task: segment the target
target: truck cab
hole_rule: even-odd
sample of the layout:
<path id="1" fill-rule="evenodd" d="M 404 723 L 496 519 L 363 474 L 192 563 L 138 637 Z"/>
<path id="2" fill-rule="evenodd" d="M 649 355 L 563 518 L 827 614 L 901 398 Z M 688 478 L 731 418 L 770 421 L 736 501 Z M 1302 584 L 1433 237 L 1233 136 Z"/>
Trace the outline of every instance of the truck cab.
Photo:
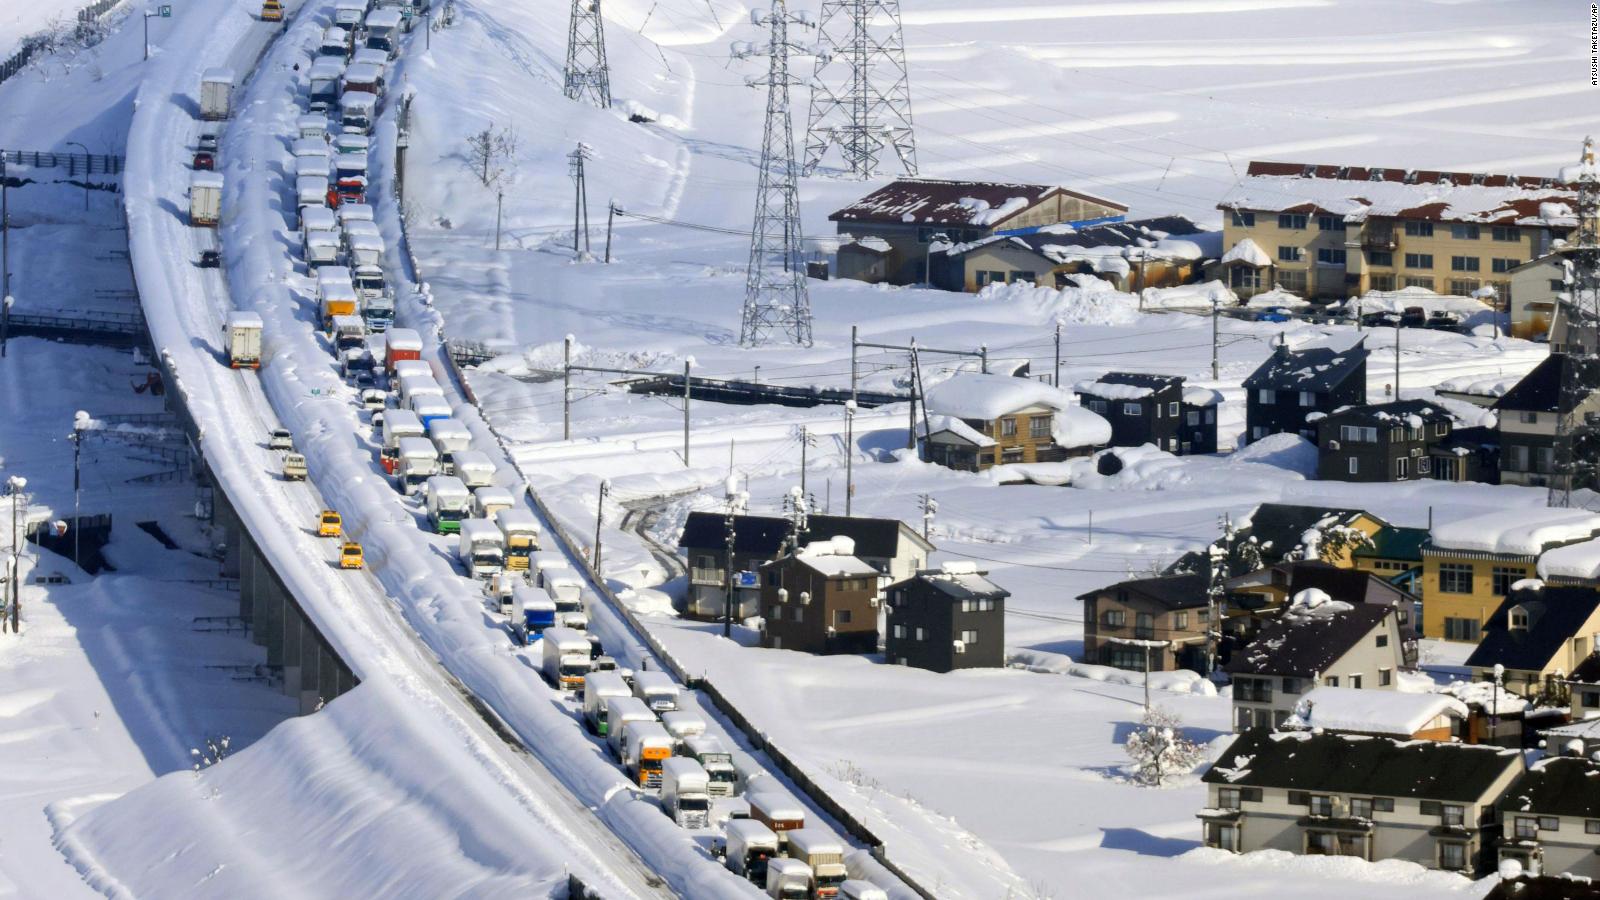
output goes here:
<path id="1" fill-rule="evenodd" d="M 570 572 L 571 566 L 564 554 L 556 551 L 536 551 L 530 554 L 529 563 L 534 582 L 537 586 L 544 588 L 548 579 L 563 572 Z"/>
<path id="2" fill-rule="evenodd" d="M 707 774 L 699 764 L 691 759 L 675 756 L 662 761 L 660 802 L 662 810 L 681 827 L 689 829 L 705 828 L 709 824 L 710 812 L 710 799 Z"/>
<path id="3" fill-rule="evenodd" d="M 490 485 L 474 489 L 474 516 L 494 520 L 505 532 L 505 528 L 498 518 L 498 513 L 502 510 L 512 509 L 515 505 L 515 500 L 510 491 L 503 487 Z M 511 561 L 513 551 L 508 541 L 508 558 L 507 563 L 509 568 L 525 570 L 529 567 L 525 556 L 520 567 Z"/>
<path id="4" fill-rule="evenodd" d="M 358 542 L 346 541 L 341 547 L 339 563 L 341 569 L 359 569 L 364 567 L 364 557 L 362 547 Z"/>
<path id="5" fill-rule="evenodd" d="M 266 21 L 282 21 L 283 17 L 283 9 L 280 0 L 263 0 L 261 7 L 260 16 L 261 20 Z"/>
<path id="6" fill-rule="evenodd" d="M 451 419 L 454 411 L 452 405 L 439 396 L 423 395 L 413 397 L 408 404 L 422 422 L 425 428 L 434 423 Z M 452 453 L 452 472 L 463 480 L 469 489 L 479 485 L 464 470 L 462 459 L 472 452 L 463 450 Z"/>
<path id="7" fill-rule="evenodd" d="M 732 756 L 718 736 L 701 734 L 686 737 L 683 742 L 685 754 L 699 762 L 707 772 L 709 780 L 709 792 L 712 796 L 731 797 L 735 795 L 737 778 Z"/>
<path id="8" fill-rule="evenodd" d="M 804 863 L 789 858 L 777 858 L 769 861 L 767 869 L 766 892 L 768 897 L 778 900 L 812 900 L 811 871 Z"/>
<path id="9" fill-rule="evenodd" d="M 561 572 L 546 573 L 544 580 L 544 589 L 556 607 L 558 619 L 563 626 L 581 630 L 587 628 L 588 623 L 586 611 L 582 599 L 582 580 L 570 570 Z"/>
<path id="10" fill-rule="evenodd" d="M 530 510 L 512 507 L 509 506 L 494 513 L 494 519 L 506 538 L 507 564 L 510 569 L 525 571 L 529 569 L 531 555 L 538 550 L 541 531 L 537 518 Z M 494 490 L 489 485 L 476 489 L 480 491 Z"/>
<path id="11" fill-rule="evenodd" d="M 707 727 L 706 720 L 696 711 L 685 709 L 677 709 L 661 713 L 661 720 L 664 726 L 673 737 L 675 742 L 674 752 L 680 755 L 686 752 L 688 740 L 704 734 Z"/>
<path id="12" fill-rule="evenodd" d="M 324 113 L 336 109 L 340 82 L 344 67 L 343 53 L 341 48 L 325 55 L 322 51 L 330 46 L 325 43 L 319 50 L 319 54 L 312 64 L 308 74 L 309 88 L 308 110 L 313 113 Z M 338 43 L 331 46 L 338 49 Z"/>
<path id="13" fill-rule="evenodd" d="M 654 789 L 661 787 L 663 775 L 662 766 L 672 755 L 672 738 L 658 722 L 631 721 L 625 725 L 623 743 L 625 754 L 624 764 L 628 773 L 639 787 Z"/>
<path id="14" fill-rule="evenodd" d="M 888 900 L 888 895 L 885 890 L 870 882 L 859 879 L 848 879 L 839 885 L 839 900 Z"/>
<path id="15" fill-rule="evenodd" d="M 237 369 L 242 368 L 259 369 L 262 355 L 262 338 L 264 323 L 262 317 L 257 312 L 246 310 L 236 310 L 228 313 L 226 321 L 230 367 Z"/>
<path id="16" fill-rule="evenodd" d="M 459 453 L 456 457 L 455 462 L 458 476 L 471 488 L 485 487 L 494 483 L 496 468 L 493 462 L 487 454 L 477 450 L 469 450 Z"/>
<path id="17" fill-rule="evenodd" d="M 581 634 L 570 629 L 556 627 L 546 629 L 541 636 L 543 674 L 552 687 L 569 691 L 578 691 L 583 689 L 585 677 L 591 668 L 587 642 Z"/>
<path id="18" fill-rule="evenodd" d="M 848 878 L 844 859 L 845 847 L 838 839 L 824 829 L 813 827 L 787 831 L 790 858 L 803 863 L 810 872 L 814 896 L 822 900 L 831 900 L 839 895 L 839 886 Z"/>
<path id="19" fill-rule="evenodd" d="M 302 481 L 306 479 L 308 472 L 305 456 L 297 452 L 289 452 L 284 455 L 282 463 L 282 476 L 285 481 Z"/>
<path id="20" fill-rule="evenodd" d="M 317 536 L 337 538 L 342 536 L 342 517 L 338 512 L 330 509 L 320 511 L 317 522 Z"/>
<path id="21" fill-rule="evenodd" d="M 464 519 L 459 526 L 460 536 L 458 554 L 470 577 L 486 579 L 503 569 L 503 546 L 499 530 L 490 522 L 480 519 Z"/>
<path id="22" fill-rule="evenodd" d="M 382 435 L 383 439 L 380 460 L 386 474 L 396 475 L 399 467 L 399 442 L 406 438 L 422 438 L 425 433 L 424 427 L 415 414 L 408 410 L 396 409 L 385 412 L 382 424 Z"/>
<path id="23" fill-rule="evenodd" d="M 753 883 L 765 887 L 769 863 L 778 856 L 778 842 L 776 834 L 764 825 L 751 819 L 736 819 L 728 822 L 725 828 L 725 866 L 734 873 Z"/>
<path id="24" fill-rule="evenodd" d="M 407 495 L 411 495 L 431 477 L 438 474 L 438 455 L 431 441 L 420 437 L 404 437 L 399 440 L 395 474 L 399 478 L 402 492 Z"/>
<path id="25" fill-rule="evenodd" d="M 425 427 L 439 454 L 442 473 L 454 476 L 454 454 L 470 448 L 472 437 L 470 430 L 458 420 L 448 417 L 425 422 Z M 463 482 L 462 489 L 467 490 L 470 498 L 471 493 Z"/>
<path id="26" fill-rule="evenodd" d="M 608 746 L 613 756 L 619 763 L 623 761 L 625 755 L 623 743 L 626 725 L 633 722 L 656 722 L 656 716 L 640 701 L 635 697 L 612 697 L 605 701 L 606 713 L 606 733 Z"/>
<path id="27" fill-rule="evenodd" d="M 426 503 L 428 520 L 435 533 L 442 534 L 460 533 L 460 523 L 468 516 L 470 504 L 470 493 L 458 479 L 448 475 L 434 475 L 427 480 L 427 498 Z"/>
<path id="28" fill-rule="evenodd" d="M 531 635 L 541 635 L 546 631 L 558 625 L 554 604 L 538 590 L 527 584 L 525 580 L 508 572 L 503 573 L 517 579 L 513 589 L 520 602 L 522 610 L 523 625 Z"/>
<path id="29" fill-rule="evenodd" d="M 333 317 L 332 322 L 335 349 L 341 352 L 358 349 L 361 353 L 366 354 L 366 329 L 364 321 L 358 315 L 342 314 Z"/>

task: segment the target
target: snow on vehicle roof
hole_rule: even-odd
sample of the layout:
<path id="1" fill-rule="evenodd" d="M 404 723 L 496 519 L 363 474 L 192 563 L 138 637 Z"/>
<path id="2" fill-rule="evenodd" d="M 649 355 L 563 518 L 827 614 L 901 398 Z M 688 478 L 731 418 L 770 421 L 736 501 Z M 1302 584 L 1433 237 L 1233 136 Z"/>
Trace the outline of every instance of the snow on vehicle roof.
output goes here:
<path id="1" fill-rule="evenodd" d="M 680 690 L 677 684 L 670 675 L 664 672 L 650 670 L 636 673 L 634 679 L 637 690 L 644 692 L 656 691 L 676 693 Z"/>
<path id="2" fill-rule="evenodd" d="M 706 719 L 699 713 L 692 710 L 680 709 L 664 712 L 661 717 L 663 723 L 667 725 L 669 731 L 678 732 L 687 729 L 698 729 L 703 731 L 707 725 Z"/>
<path id="3" fill-rule="evenodd" d="M 704 769 L 699 762 L 687 757 L 675 757 L 666 758 L 662 763 L 663 774 L 670 774 L 676 779 L 682 779 L 686 777 L 708 780 Z M 587 682 L 585 688 L 586 692 L 588 688 Z"/>
<path id="4" fill-rule="evenodd" d="M 1272 260 L 1260 246 L 1250 238 L 1244 238 L 1239 241 L 1222 256 L 1220 261 L 1223 265 L 1232 262 L 1242 262 L 1255 267 L 1266 267 L 1272 265 Z"/>
<path id="5" fill-rule="evenodd" d="M 988 421 L 1029 407 L 1042 407 L 1059 410 L 1077 406 L 1070 394 L 1046 384 L 1029 378 L 965 372 L 956 374 L 929 389 L 925 399 L 927 411 L 931 414 L 955 416 L 962 419 Z"/>
<path id="6" fill-rule="evenodd" d="M 333 211 L 324 206 L 314 206 L 308 205 L 301 207 L 302 227 L 308 230 L 334 230 L 337 225 L 336 217 Z"/>
<path id="7" fill-rule="evenodd" d="M 362 91 L 343 91 L 340 96 L 339 100 L 341 107 L 352 109 L 369 108 L 375 107 L 377 102 L 376 95 L 370 92 Z"/>
<path id="8" fill-rule="evenodd" d="M 469 497 L 470 493 L 463 482 L 457 476 L 447 475 L 435 475 L 429 477 L 426 483 L 428 496 L 436 496 L 455 495 L 459 497 Z"/>
<path id="9" fill-rule="evenodd" d="M 370 12 L 366 18 L 367 27 L 395 27 L 399 25 L 402 19 L 402 14 L 399 9 L 392 7 L 385 7 Z"/>
<path id="10" fill-rule="evenodd" d="M 719 736 L 712 734 L 699 734 L 686 737 L 685 743 L 689 750 L 697 755 L 703 755 L 713 753 L 729 753 Z"/>
<path id="11" fill-rule="evenodd" d="M 656 716 L 641 700 L 631 694 L 624 696 L 615 696 L 607 698 L 606 703 L 608 719 L 613 722 L 626 717 L 647 718 L 653 721 Z M 570 631 L 574 634 L 579 634 L 571 629 L 551 628 L 543 632 L 547 636 L 556 631 Z"/>
<path id="12" fill-rule="evenodd" d="M 295 121 L 297 129 L 302 130 L 318 128 L 326 130 L 328 123 L 326 116 L 319 114 L 306 114 L 297 117 Z"/>
<path id="13" fill-rule="evenodd" d="M 374 221 L 374 210 L 369 204 L 341 204 L 336 217 L 341 223 L 346 222 L 365 221 L 370 222 Z"/>
<path id="14" fill-rule="evenodd" d="M 1315 687 L 1300 699 L 1293 714 L 1285 723 L 1288 728 L 1320 729 L 1404 737 L 1410 737 L 1441 714 L 1465 719 L 1468 714 L 1467 706 L 1455 697 L 1434 693 L 1411 693 L 1400 691 L 1374 691 L 1352 687 Z"/>
<path id="15" fill-rule="evenodd" d="M 307 246 L 328 247 L 338 248 L 339 238 L 330 230 L 310 230 L 305 239 Z"/>
<path id="16" fill-rule="evenodd" d="M 837 837 L 824 829 L 815 827 L 806 827 L 785 832 L 792 849 L 797 849 L 809 856 L 824 854 L 844 854 L 844 846 Z"/>
<path id="17" fill-rule="evenodd" d="M 629 733 L 628 744 L 630 750 L 647 746 L 659 747 L 663 746 L 670 747 L 675 741 L 659 722 L 654 720 L 638 719 L 624 723 L 624 730 Z M 549 634 L 548 629 L 545 634 Z"/>
<path id="18" fill-rule="evenodd" d="M 555 601 L 545 592 L 522 580 L 518 580 L 513 587 L 513 595 L 522 597 L 524 609 L 536 609 L 548 611 L 555 611 Z M 586 683 L 586 690 L 593 686 Z"/>
<path id="19" fill-rule="evenodd" d="M 341 225 L 344 235 L 351 236 L 364 234 L 382 237 L 378 226 L 370 219 L 351 218 L 341 220 Z"/>
<path id="20" fill-rule="evenodd" d="M 343 59 L 332 56 L 319 56 L 312 63 L 308 77 L 314 79 L 337 79 L 342 73 L 346 64 Z M 344 33 L 344 29 L 332 25 L 329 30 Z"/>
<path id="21" fill-rule="evenodd" d="M 428 423 L 427 428 L 429 434 L 435 437 L 466 437 L 470 439 L 471 435 L 470 429 L 458 420 L 448 417 L 440 419 L 435 419 Z"/>
<path id="22" fill-rule="evenodd" d="M 347 241 L 353 249 L 382 251 L 385 245 L 381 235 L 362 232 L 347 233 Z"/>
<path id="23" fill-rule="evenodd" d="M 353 286 L 348 280 L 343 281 L 331 280 L 329 281 L 319 281 L 318 289 L 321 297 L 326 300 L 343 301 L 354 301 L 359 298 Z"/>
<path id="24" fill-rule="evenodd" d="M 494 464 L 488 455 L 482 451 L 468 450 L 456 455 L 455 462 L 458 467 L 479 468 L 494 468 Z"/>
<path id="25" fill-rule="evenodd" d="M 765 824 L 752 819 L 734 819 L 727 822 L 725 832 L 730 839 L 736 837 L 747 845 L 754 844 L 764 844 L 776 847 L 777 841 L 777 835 Z"/>
<path id="26" fill-rule="evenodd" d="M 1577 218 L 1554 209 L 1554 205 L 1575 203 L 1576 192 L 1555 179 L 1468 173 L 1314 165 L 1252 161 L 1246 177 L 1224 196 L 1218 208 L 1303 213 L 1326 213 L 1343 216 L 1346 222 L 1360 222 L 1371 216 L 1467 223 L 1575 226 Z"/>
<path id="27" fill-rule="evenodd" d="M 419 334 L 414 329 L 400 328 L 392 328 L 387 331 L 387 344 L 391 349 L 422 350 L 422 341 Z"/>
<path id="28" fill-rule="evenodd" d="M 436 456 L 436 450 L 431 441 L 419 435 L 401 437 L 398 442 L 397 447 L 399 454 L 403 456 Z"/>
<path id="29" fill-rule="evenodd" d="M 592 695 L 596 696 L 602 699 L 614 697 L 631 697 L 631 689 L 618 673 L 611 671 L 603 671 L 593 673 L 585 678 L 585 699 Z"/>
<path id="30" fill-rule="evenodd" d="M 298 173 L 295 181 L 297 195 L 303 197 L 309 195 L 317 197 L 321 197 L 327 193 L 328 177 L 324 174 L 318 175 Z"/>
<path id="31" fill-rule="evenodd" d="M 747 800 L 753 812 L 759 810 L 770 820 L 802 820 L 806 817 L 804 807 L 787 795 L 771 790 L 763 790 L 747 794 Z"/>
<path id="32" fill-rule="evenodd" d="M 500 533 L 498 529 L 486 519 L 476 518 L 462 520 L 460 524 L 460 533 L 463 538 L 468 538 L 472 540 L 499 541 Z M 561 637 L 550 634 L 561 629 L 550 629 L 545 632 L 545 636 L 560 641 Z"/>
<path id="33" fill-rule="evenodd" d="M 264 327 L 262 318 L 257 312 L 248 310 L 236 310 L 228 312 L 227 323 L 229 327 L 252 328 L 260 328 Z"/>
<path id="34" fill-rule="evenodd" d="M 311 137 L 295 139 L 291 145 L 292 154 L 297 157 L 310 156 L 318 156 L 327 157 L 330 152 L 327 142 L 319 138 Z"/>
<path id="35" fill-rule="evenodd" d="M 563 553 L 556 551 L 537 551 L 530 555 L 530 559 L 536 570 L 551 570 L 570 567 L 570 562 Z"/>
<path id="36" fill-rule="evenodd" d="M 389 430 L 399 430 L 403 428 L 414 431 L 420 436 L 423 432 L 423 427 L 419 418 L 414 412 L 401 408 L 387 410 L 384 419 L 384 429 Z"/>
<path id="37" fill-rule="evenodd" d="M 350 271 L 347 267 L 339 265 L 330 265 L 318 268 L 317 277 L 319 286 L 330 283 L 350 283 Z"/>
<path id="38" fill-rule="evenodd" d="M 221 83 L 232 84 L 235 79 L 235 74 L 231 69 L 218 67 L 205 70 L 202 76 L 202 83 Z"/>
<path id="39" fill-rule="evenodd" d="M 198 188 L 210 188 L 221 189 L 225 183 L 222 173 L 208 171 L 195 172 L 191 177 L 191 186 Z"/>
<path id="40" fill-rule="evenodd" d="M 575 573 L 569 569 L 567 570 L 553 571 L 545 575 L 544 582 L 549 587 L 562 587 L 575 586 L 582 588 L 584 581 Z"/>
<path id="41" fill-rule="evenodd" d="M 513 507 L 508 509 L 503 509 L 496 512 L 495 519 L 502 529 L 520 528 L 529 529 L 538 534 L 542 530 L 536 517 L 532 511 L 524 508 Z M 507 498 L 511 497 L 510 492 L 500 488 L 493 488 L 504 493 Z M 484 492 L 492 489 L 483 487 Z"/>
<path id="42" fill-rule="evenodd" d="M 1429 538 L 1435 548 L 1528 556 L 1537 556 L 1552 544 L 1569 544 L 1600 535 L 1600 515 L 1583 509 L 1554 509 L 1539 507 L 1533 508 L 1501 510 L 1490 514 L 1459 519 L 1434 525 Z"/>
<path id="43" fill-rule="evenodd" d="M 357 315 L 345 314 L 332 316 L 332 322 L 336 331 L 341 331 L 347 329 L 351 329 L 360 330 L 364 335 L 365 331 L 365 323 L 363 319 Z"/>
<path id="44" fill-rule="evenodd" d="M 297 176 L 319 176 L 325 179 L 329 168 L 329 158 L 325 155 L 309 155 L 295 157 L 295 171 Z"/>

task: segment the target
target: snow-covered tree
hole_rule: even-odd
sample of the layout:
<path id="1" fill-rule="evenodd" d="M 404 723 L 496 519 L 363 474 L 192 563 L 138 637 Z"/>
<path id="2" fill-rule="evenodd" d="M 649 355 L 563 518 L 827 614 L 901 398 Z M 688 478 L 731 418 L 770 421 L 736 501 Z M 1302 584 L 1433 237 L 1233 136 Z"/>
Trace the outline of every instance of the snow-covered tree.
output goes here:
<path id="1" fill-rule="evenodd" d="M 1128 736 L 1125 749 L 1133 762 L 1132 775 L 1136 783 L 1157 787 L 1163 786 L 1174 776 L 1190 773 L 1204 759 L 1201 746 L 1187 739 L 1182 733 L 1181 722 L 1177 716 L 1158 707 L 1151 707 L 1144 716 L 1139 727 Z"/>

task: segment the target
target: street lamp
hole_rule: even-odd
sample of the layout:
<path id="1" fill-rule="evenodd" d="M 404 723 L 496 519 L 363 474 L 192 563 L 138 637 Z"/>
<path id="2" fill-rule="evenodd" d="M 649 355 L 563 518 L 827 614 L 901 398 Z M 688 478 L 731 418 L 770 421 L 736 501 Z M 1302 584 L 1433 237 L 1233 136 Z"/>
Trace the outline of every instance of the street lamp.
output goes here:
<path id="1" fill-rule="evenodd" d="M 1502 689 L 1503 679 L 1505 669 L 1502 664 L 1496 663 L 1493 668 L 1493 680 L 1494 688 L 1491 699 L 1490 742 L 1493 743 L 1497 739 L 1498 723 L 1498 696 Z"/>
<path id="2" fill-rule="evenodd" d="M 90 189 L 88 181 L 88 177 L 90 166 L 90 152 L 86 145 L 76 141 L 68 141 L 64 143 L 68 146 L 77 146 L 82 148 L 85 158 L 84 179 L 83 183 L 84 191 L 84 208 L 86 212 L 90 209 Z"/>

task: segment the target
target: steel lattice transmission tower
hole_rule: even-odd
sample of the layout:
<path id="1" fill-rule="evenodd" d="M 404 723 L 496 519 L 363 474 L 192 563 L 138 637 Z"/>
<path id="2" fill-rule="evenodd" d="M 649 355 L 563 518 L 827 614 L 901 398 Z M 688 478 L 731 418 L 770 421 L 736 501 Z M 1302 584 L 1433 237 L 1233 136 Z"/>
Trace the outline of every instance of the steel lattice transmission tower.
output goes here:
<path id="1" fill-rule="evenodd" d="M 794 153 L 789 88 L 794 84 L 789 69 L 789 52 L 805 50 L 789 43 L 788 30 L 791 25 L 810 27 L 807 16 L 789 14 L 784 0 L 772 0 L 769 13 L 752 12 L 752 22 L 770 28 L 766 48 L 747 47 L 736 55 L 768 55 L 769 63 L 766 79 L 751 82 L 758 86 L 763 80 L 768 94 L 741 327 L 741 346 L 752 347 L 771 342 L 777 333 L 793 343 L 809 347 L 812 343 L 812 319 L 803 258 L 800 211 L 797 191 L 798 169 Z"/>
<path id="2" fill-rule="evenodd" d="M 891 149 L 907 175 L 917 175 L 915 140 L 899 0 L 823 0 L 819 16 L 819 49 L 812 80 L 803 174 L 809 175 L 818 167 L 831 145 L 838 147 L 851 177 L 864 180 L 876 173 L 885 148 Z"/>
<path id="3" fill-rule="evenodd" d="M 1580 163 L 1563 171 L 1563 179 L 1577 188 L 1577 227 L 1568 249 L 1562 252 L 1568 271 L 1566 297 L 1559 302 L 1566 329 L 1560 350 L 1565 351 L 1555 444 L 1556 470 L 1547 500 L 1551 507 L 1600 506 L 1600 419 L 1585 411 L 1584 406 L 1600 389 L 1600 230 L 1600 172 L 1597 168 L 1593 138 L 1586 138 Z M 1588 489 L 1580 498 L 1577 492 Z"/>
<path id="4" fill-rule="evenodd" d="M 564 72 L 564 94 L 571 100 L 586 100 L 601 108 L 610 108 L 611 97 L 600 0 L 573 0 L 569 25 L 566 62 Z"/>

